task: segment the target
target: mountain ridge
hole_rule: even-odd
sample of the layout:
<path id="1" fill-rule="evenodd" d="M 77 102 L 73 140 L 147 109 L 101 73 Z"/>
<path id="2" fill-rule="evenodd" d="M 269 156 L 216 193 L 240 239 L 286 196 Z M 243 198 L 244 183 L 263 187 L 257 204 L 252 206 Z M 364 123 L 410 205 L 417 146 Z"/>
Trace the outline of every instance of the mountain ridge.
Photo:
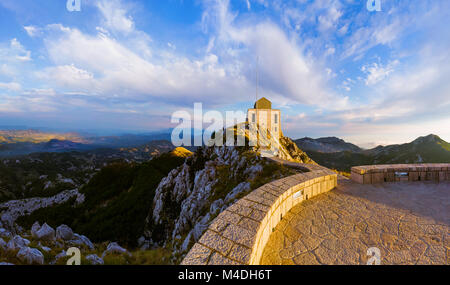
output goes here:
<path id="1" fill-rule="evenodd" d="M 344 151 L 328 153 L 311 150 L 306 151 L 310 157 L 320 164 L 330 168 L 334 168 L 341 171 L 350 171 L 351 166 L 374 164 L 386 164 L 409 163 L 446 163 L 450 162 L 450 144 L 436 135 L 431 134 L 426 136 L 421 136 L 410 142 L 402 144 L 398 144 L 383 146 L 378 146 L 372 149 L 357 151 Z"/>
<path id="2" fill-rule="evenodd" d="M 305 137 L 300 139 L 294 140 L 298 147 L 304 151 L 315 151 L 327 153 L 343 151 L 347 151 L 358 152 L 363 150 L 361 148 L 351 143 L 347 142 L 342 139 L 335 137 L 325 137 L 314 139 L 307 137 Z"/>

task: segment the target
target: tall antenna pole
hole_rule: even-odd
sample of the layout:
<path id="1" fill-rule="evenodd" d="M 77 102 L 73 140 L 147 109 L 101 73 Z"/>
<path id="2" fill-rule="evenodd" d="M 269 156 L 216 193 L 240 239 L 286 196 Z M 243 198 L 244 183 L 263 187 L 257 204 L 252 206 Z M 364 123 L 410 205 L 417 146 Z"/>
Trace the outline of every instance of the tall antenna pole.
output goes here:
<path id="1" fill-rule="evenodd" d="M 255 103 L 258 99 L 258 76 L 259 60 L 259 56 L 257 56 L 256 65 L 256 99 Z"/>

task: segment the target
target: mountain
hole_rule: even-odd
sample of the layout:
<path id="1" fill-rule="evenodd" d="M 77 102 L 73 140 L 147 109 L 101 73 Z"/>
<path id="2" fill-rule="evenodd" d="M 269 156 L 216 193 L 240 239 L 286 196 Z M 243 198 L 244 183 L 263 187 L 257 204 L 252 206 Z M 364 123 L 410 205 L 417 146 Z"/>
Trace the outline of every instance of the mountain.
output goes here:
<path id="1" fill-rule="evenodd" d="M 44 132 L 36 130 L 0 130 L 0 156 L 4 157 L 9 156 L 27 154 L 35 152 L 56 152 L 76 150 L 84 150 L 89 148 L 83 144 L 87 143 L 82 137 L 74 133 L 62 133 Z"/>
<path id="2" fill-rule="evenodd" d="M 136 147 L 120 148 L 118 149 L 121 154 L 129 154 L 133 157 L 132 161 L 137 161 L 148 160 L 155 156 L 156 156 L 162 153 L 168 152 L 174 149 L 173 145 L 170 141 L 164 140 L 154 140 L 142 145 Z"/>
<path id="3" fill-rule="evenodd" d="M 362 149 L 355 145 L 344 141 L 344 140 L 334 137 L 326 137 L 322 138 L 314 139 L 307 137 L 300 139 L 294 141 L 301 150 L 308 151 L 312 151 L 316 152 L 329 153 L 345 151 L 356 152 L 360 152 Z"/>
<path id="4" fill-rule="evenodd" d="M 373 163 L 376 164 L 409 163 L 431 163 L 450 162 L 450 144 L 436 135 L 431 134 L 431 135 L 420 137 L 409 143 L 398 145 L 393 145 L 382 147 L 377 147 L 373 149 L 365 151 L 365 153 L 373 158 Z"/>
<path id="5" fill-rule="evenodd" d="M 61 133 L 47 132 L 36 130 L 0 130 L 0 157 L 8 157 L 20 155 L 25 155 L 38 152 L 58 152 L 81 151 L 110 148 L 111 149 L 116 149 L 118 148 L 127 149 L 137 148 L 136 152 L 150 152 L 148 151 L 140 151 L 139 148 L 150 142 L 157 141 L 164 141 L 170 143 L 170 133 L 166 133 L 126 134 L 115 136 L 93 136 L 87 134 L 83 135 L 75 133 Z M 173 149 L 172 145 L 169 150 L 166 145 L 164 152 Z"/>
<path id="6" fill-rule="evenodd" d="M 265 159 L 259 155 L 259 147 L 244 147 L 224 146 L 222 147 L 200 147 L 193 153 L 183 148 L 177 148 L 170 152 L 161 154 L 148 161 L 141 163 L 114 162 L 104 167 L 92 177 L 88 183 L 79 189 L 64 191 L 52 197 L 9 201 L 0 205 L 0 217 L 7 222 L 7 230 L 19 235 L 28 237 L 32 236 L 27 229 L 33 229 L 37 223 L 49 225 L 54 228 L 63 224 L 77 232 L 76 238 L 92 246 L 81 246 L 82 255 L 96 254 L 103 259 L 102 252 L 116 242 L 126 246 L 131 254 L 127 257 L 111 256 L 116 259 L 104 259 L 105 264 L 178 264 L 185 255 L 219 213 L 252 190 L 272 180 L 295 174 L 299 171 Z M 289 138 L 282 138 L 279 151 L 293 160 L 308 159 Z M 56 262 L 62 249 L 58 243 L 47 242 L 43 244 L 51 249 L 45 256 L 45 262 Z M 5 260 L 18 265 L 23 262 L 13 256 L 7 256 Z"/>
<path id="7" fill-rule="evenodd" d="M 84 139 L 76 133 L 64 133 L 44 132 L 36 130 L 0 130 L 0 143 L 3 144 L 26 143 L 44 143 L 53 140 L 70 141 L 78 143 L 84 142 Z"/>
<path id="8" fill-rule="evenodd" d="M 161 140 L 171 141 L 171 133 L 150 133 L 148 134 L 125 134 L 113 136 L 90 136 L 85 138 L 87 144 L 98 147 L 116 148 L 125 147 L 129 148 L 134 147 L 145 144 L 150 141 Z"/>
<path id="9" fill-rule="evenodd" d="M 29 154 L 15 155 L 9 155 L 5 157 L 0 157 L 0 202 L 15 199 L 52 196 L 62 191 L 78 188 L 88 182 L 90 178 L 102 168 L 112 163 L 120 162 L 131 163 L 140 163 L 148 161 L 155 157 L 175 149 L 171 142 L 163 140 L 150 142 L 137 147 L 116 149 L 110 148 L 95 149 L 80 151 L 86 146 L 68 141 L 52 140 L 46 143 L 33 144 L 33 150 L 40 150 Z M 187 156 L 188 152 L 179 154 Z M 13 146 L 10 144 L 2 147 Z"/>
<path id="10" fill-rule="evenodd" d="M 450 144 L 436 135 L 427 135 L 429 136 L 420 137 L 409 143 L 385 146 L 379 146 L 372 149 L 359 151 L 344 151 L 329 153 L 307 150 L 307 154 L 318 163 L 327 167 L 349 172 L 352 166 L 372 164 L 391 164 L 414 163 L 450 163 Z"/>
<path id="11" fill-rule="evenodd" d="M 94 174 L 87 184 L 78 188 L 79 194 L 85 198 L 81 202 L 74 197 L 57 204 L 33 210 L 29 215 L 23 215 L 17 218 L 16 223 L 27 230 L 36 222 L 46 223 L 53 227 L 63 224 L 67 225 L 75 231 L 88 237 L 95 243 L 103 243 L 114 240 L 130 248 L 153 249 L 167 250 L 169 254 L 166 259 L 173 263 L 178 263 L 220 212 L 251 191 L 270 181 L 297 173 L 299 171 L 265 159 L 261 155 L 262 150 L 266 150 L 265 146 L 246 146 L 200 147 L 194 152 L 179 147 L 168 153 L 160 154 L 145 162 L 127 162 L 121 161 L 110 163 Z M 289 139 L 284 137 L 277 142 L 268 136 L 267 142 L 279 144 L 278 149 L 280 157 L 294 161 L 311 163 L 315 163 Z M 134 148 L 126 151 L 136 151 Z"/>
<path id="12" fill-rule="evenodd" d="M 4 220 L 5 213 L 14 213 L 13 229 L 20 233 L 25 229 L 30 229 L 37 221 L 41 224 L 46 223 L 54 228 L 62 224 L 66 225 L 81 235 L 88 237 L 100 248 L 114 240 L 134 251 L 137 257 L 148 256 L 147 260 L 140 263 L 151 263 L 158 259 L 173 264 L 178 263 L 201 236 L 218 214 L 249 192 L 270 181 L 295 174 L 298 170 L 264 159 L 263 154 L 273 147 L 280 158 L 293 161 L 334 165 L 338 169 L 358 164 L 416 162 L 450 162 L 450 145 L 435 135 L 419 138 L 410 143 L 376 148 L 363 151 L 318 152 L 312 151 L 303 152 L 292 140 L 286 137 L 275 140 L 269 135 L 256 145 L 212 147 L 202 146 L 192 152 L 183 148 L 177 148 L 165 153 L 158 153 L 149 145 L 129 148 L 96 150 L 92 152 L 37 153 L 17 158 L 0 160 L 0 175 L 10 170 L 10 175 L 20 175 L 23 180 L 18 184 L 11 178 L 7 185 L 17 185 L 17 195 L 43 190 L 43 195 L 26 201 L 5 199 L 9 202 L 0 204 L 0 216 Z M 64 183 L 52 190 L 56 195 L 46 198 L 45 186 L 49 180 L 51 184 Z M 248 128 L 235 128 L 235 134 L 244 136 L 247 143 L 250 136 Z M 136 161 L 133 157 L 147 154 L 153 155 L 150 160 Z M 329 138 L 321 142 L 342 144 L 341 140 Z M 156 146 L 162 147 L 169 142 L 155 141 Z M 54 141 L 57 146 L 66 146 L 66 142 Z M 72 178 L 72 171 L 76 171 L 79 178 Z M 55 259 L 56 250 L 52 250 L 51 259 Z M 214 136 L 222 139 L 219 133 Z M 29 177 L 35 180 L 27 182 Z"/>
<path id="13" fill-rule="evenodd" d="M 178 155 L 179 151 L 174 151 L 162 154 L 147 162 L 137 163 L 115 162 L 104 167 L 90 179 L 91 180 L 78 191 L 85 196 L 83 203 L 79 204 L 73 198 L 60 205 L 35 210 L 31 215 L 20 217 L 17 221 L 19 225 L 29 228 L 36 221 L 45 222 L 54 227 L 60 224 L 65 224 L 88 236 L 94 241 L 114 240 L 130 246 L 135 246 L 139 237 L 143 232 L 146 216 L 152 204 L 156 189 L 161 179 L 165 177 L 171 170 L 183 164 L 187 157 Z"/>
<path id="14" fill-rule="evenodd" d="M 372 157 L 366 154 L 347 151 L 328 153 L 311 151 L 307 151 L 307 154 L 319 164 L 329 168 L 339 170 L 339 171 L 350 172 L 352 166 L 365 165 L 369 165 L 374 163 Z"/>
<path id="15" fill-rule="evenodd" d="M 67 140 L 64 140 L 52 139 L 46 143 L 43 144 L 43 149 L 44 151 L 53 152 L 60 152 L 65 151 L 80 150 L 82 149 L 84 145 L 83 144 Z"/>

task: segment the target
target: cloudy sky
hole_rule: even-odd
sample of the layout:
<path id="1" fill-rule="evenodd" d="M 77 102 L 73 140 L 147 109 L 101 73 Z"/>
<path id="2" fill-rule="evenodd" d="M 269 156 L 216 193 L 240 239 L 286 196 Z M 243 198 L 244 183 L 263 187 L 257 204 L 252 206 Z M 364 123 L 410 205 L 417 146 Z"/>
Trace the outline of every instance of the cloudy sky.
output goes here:
<path id="1" fill-rule="evenodd" d="M 68 12 L 65 0 L 0 0 L 0 126 L 15 126 L 44 127 L 71 130 L 98 130 L 143 131 L 174 127 L 170 122 L 171 114 L 178 110 L 191 110 L 195 102 L 203 103 L 204 110 L 246 110 L 255 100 L 255 78 L 257 62 L 259 67 L 259 96 L 267 96 L 282 113 L 284 133 L 292 138 L 337 136 L 366 147 L 374 145 L 407 142 L 419 136 L 434 133 L 450 142 L 450 29 L 447 24 L 450 14 L 450 0 L 380 0 L 382 11 L 368 12 L 365 0 L 193 0 L 143 1 L 121 0 L 81 0 L 81 12 Z"/>

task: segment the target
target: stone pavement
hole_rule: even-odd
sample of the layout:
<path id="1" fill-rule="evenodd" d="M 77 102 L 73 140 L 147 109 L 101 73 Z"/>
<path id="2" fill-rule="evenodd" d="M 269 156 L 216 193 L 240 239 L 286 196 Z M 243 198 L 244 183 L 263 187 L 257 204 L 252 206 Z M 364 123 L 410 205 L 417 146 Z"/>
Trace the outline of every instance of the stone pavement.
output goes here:
<path id="1" fill-rule="evenodd" d="M 381 252 L 381 264 L 450 264 L 450 182 L 409 182 L 363 185 L 348 181 L 340 181 L 336 189 L 313 198 L 293 207 L 289 213 L 285 215 L 271 235 L 262 255 L 261 264 L 367 264 L 367 248 L 378 247 Z"/>

